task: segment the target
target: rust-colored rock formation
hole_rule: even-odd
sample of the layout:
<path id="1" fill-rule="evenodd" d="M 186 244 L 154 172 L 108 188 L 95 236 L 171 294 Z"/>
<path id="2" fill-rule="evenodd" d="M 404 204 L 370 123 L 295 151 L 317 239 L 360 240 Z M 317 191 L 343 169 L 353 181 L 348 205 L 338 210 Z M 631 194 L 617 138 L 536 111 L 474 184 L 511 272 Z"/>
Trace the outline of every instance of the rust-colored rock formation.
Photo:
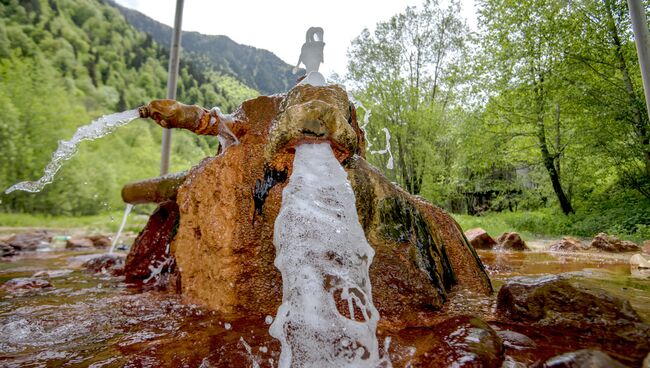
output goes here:
<path id="1" fill-rule="evenodd" d="M 641 249 L 637 244 L 630 241 L 621 240 L 614 236 L 609 235 L 605 233 L 600 233 L 595 236 L 590 245 L 593 248 L 608 252 L 637 252 L 641 250 Z"/>
<path id="2" fill-rule="evenodd" d="M 505 250 L 524 251 L 530 250 L 519 234 L 515 232 L 510 232 L 508 233 L 503 233 L 497 238 L 498 248 Z"/>
<path id="3" fill-rule="evenodd" d="M 172 201 L 168 201 L 161 204 L 150 217 L 148 223 L 138 236 L 134 242 L 131 250 L 126 258 L 124 268 L 124 274 L 127 281 L 134 281 L 145 280 L 150 276 L 152 268 L 160 267 L 162 263 L 170 263 L 167 259 L 170 246 L 178 224 L 179 212 L 177 204 Z M 168 267 L 163 267 L 162 272 L 167 271 Z"/>
<path id="4" fill-rule="evenodd" d="M 189 172 L 176 197 L 180 212 L 180 223 L 171 247 L 181 275 L 182 292 L 191 300 L 205 304 L 227 315 L 237 316 L 249 314 L 274 315 L 281 302 L 282 279 L 274 264 L 273 226 L 282 202 L 282 190 L 290 176 L 296 144 L 327 140 L 345 169 L 356 196 L 356 204 L 361 224 L 375 255 L 370 271 L 374 302 L 385 324 L 416 325 L 423 314 L 440 308 L 454 288 L 460 287 L 483 293 L 491 293 L 491 285 L 480 261 L 456 222 L 442 210 L 409 194 L 393 184 L 365 160 L 363 133 L 357 124 L 355 109 L 349 102 L 346 92 L 337 86 L 317 87 L 300 85 L 291 90 L 287 96 L 260 97 L 243 103 L 231 119 L 199 107 L 182 105 L 165 100 L 153 102 L 142 111 L 167 127 L 181 127 L 203 134 L 234 135 L 240 143 L 229 145 L 216 156 L 205 159 Z"/>
<path id="5" fill-rule="evenodd" d="M 498 244 L 484 229 L 480 228 L 474 228 L 468 230 L 464 233 L 467 239 L 474 249 L 492 249 Z"/>

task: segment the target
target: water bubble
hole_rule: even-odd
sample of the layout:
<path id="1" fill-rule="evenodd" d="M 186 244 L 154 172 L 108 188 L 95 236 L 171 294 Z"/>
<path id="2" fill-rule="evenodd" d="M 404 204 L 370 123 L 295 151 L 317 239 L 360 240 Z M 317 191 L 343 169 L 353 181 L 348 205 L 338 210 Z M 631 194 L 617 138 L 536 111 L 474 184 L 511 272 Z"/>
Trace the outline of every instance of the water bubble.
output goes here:
<path id="1" fill-rule="evenodd" d="M 224 327 L 226 330 L 230 330 L 232 327 L 230 323 L 224 323 Z"/>
<path id="2" fill-rule="evenodd" d="M 269 325 L 273 322 L 273 317 L 269 315 L 268 314 L 265 318 L 265 322 L 268 326 Z"/>

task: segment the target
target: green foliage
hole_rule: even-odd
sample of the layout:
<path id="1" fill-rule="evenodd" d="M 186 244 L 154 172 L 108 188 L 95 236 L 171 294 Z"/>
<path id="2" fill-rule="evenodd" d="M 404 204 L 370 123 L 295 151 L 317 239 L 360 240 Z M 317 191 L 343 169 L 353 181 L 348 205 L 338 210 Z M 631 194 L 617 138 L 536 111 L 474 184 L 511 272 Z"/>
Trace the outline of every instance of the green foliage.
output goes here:
<path id="1" fill-rule="evenodd" d="M 57 0 L 22 2 L 11 0 L 0 4 L 0 158 L 0 186 L 3 190 L 18 181 L 38 179 L 60 139 L 68 139 L 78 127 L 103 114 L 135 108 L 153 99 L 165 97 L 168 51 L 154 42 L 151 37 L 133 28 L 114 7 L 92 0 Z M 63 167 L 53 183 L 37 194 L 19 193 L 1 196 L 0 210 L 9 211 L 88 215 L 123 207 L 120 196 L 121 187 L 127 182 L 154 177 L 158 175 L 161 129 L 151 122 L 135 121 L 108 137 L 92 142 L 83 142 L 77 155 Z M 200 70 L 189 60 L 182 58 L 177 99 L 186 103 L 220 107 L 227 112 L 233 111 L 242 100 L 256 96 L 256 92 L 230 77 L 222 75 L 206 67 Z M 191 167 L 204 157 L 215 153 L 218 145 L 216 138 L 196 136 L 186 132 L 174 133 L 172 169 L 180 171 Z"/>
<path id="2" fill-rule="evenodd" d="M 366 130 L 374 151 L 383 146 L 383 127 L 390 129 L 395 163 L 394 170 L 385 169 L 387 156 L 369 154 L 369 160 L 411 193 L 418 194 L 451 211 L 483 215 L 476 219 L 463 218 L 464 222 L 487 222 L 500 232 L 514 229 L 532 234 L 592 236 L 601 231 L 639 240 L 648 236 L 648 214 L 650 210 L 650 130 L 626 0 L 575 1 L 533 0 L 482 0 L 477 2 L 480 15 L 478 33 L 470 34 L 457 17 L 455 1 L 446 9 L 434 1 L 427 1 L 422 8 L 410 8 L 386 21 L 378 23 L 374 33 L 365 30 L 353 41 L 349 51 L 348 81 L 355 87 L 354 95 L 373 111 Z"/>
<path id="3" fill-rule="evenodd" d="M 366 129 L 369 148 L 369 160 L 378 166 L 389 177 L 414 194 L 424 194 L 428 197 L 443 200 L 447 195 L 448 180 L 455 149 L 455 137 L 446 133 L 454 132 L 453 122 L 454 118 L 453 103 L 461 79 L 455 72 L 464 63 L 463 52 L 467 29 L 458 17 L 459 3 L 453 0 L 446 9 L 441 9 L 435 1 L 426 1 L 422 8 L 408 7 L 404 12 L 394 16 L 387 21 L 378 23 L 373 35 L 366 29 L 353 41 L 349 51 L 348 79 L 355 87 L 354 96 L 373 112 Z M 395 169 L 388 167 L 389 155 L 375 155 L 384 149 L 385 128 L 391 133 Z"/>
<path id="4" fill-rule="evenodd" d="M 639 243 L 650 238 L 650 203 L 637 193 L 631 192 L 622 192 L 613 197 L 605 198 L 587 208 L 578 209 L 576 213 L 566 217 L 559 210 L 549 208 L 525 212 L 511 212 L 491 213 L 481 216 L 454 215 L 456 219 L 465 230 L 475 227 L 482 227 L 492 235 L 497 236 L 503 232 L 516 231 L 521 232 L 525 238 L 531 238 L 539 236 L 548 236 L 557 237 L 568 235 L 590 238 L 601 232 L 605 232 L 612 235 Z"/>

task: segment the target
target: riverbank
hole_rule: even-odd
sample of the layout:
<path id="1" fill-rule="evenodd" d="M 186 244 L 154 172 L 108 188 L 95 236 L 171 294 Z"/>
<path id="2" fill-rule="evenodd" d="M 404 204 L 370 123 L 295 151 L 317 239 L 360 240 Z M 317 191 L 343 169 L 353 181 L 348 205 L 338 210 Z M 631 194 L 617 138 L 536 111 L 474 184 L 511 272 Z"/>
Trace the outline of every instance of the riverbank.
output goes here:
<path id="1" fill-rule="evenodd" d="M 646 240 L 650 240 L 650 225 L 647 218 L 648 214 L 641 212 L 627 213 L 621 209 L 613 209 L 609 211 L 585 211 L 567 216 L 555 211 L 545 209 L 536 211 L 522 212 L 493 212 L 478 216 L 461 215 L 457 214 L 452 215 L 461 226 L 463 230 L 479 227 L 484 229 L 491 235 L 496 237 L 505 232 L 518 232 L 526 240 L 538 238 L 560 238 L 564 236 L 571 236 L 581 238 L 590 239 L 600 232 L 604 232 L 624 240 L 629 240 L 641 245 Z"/>

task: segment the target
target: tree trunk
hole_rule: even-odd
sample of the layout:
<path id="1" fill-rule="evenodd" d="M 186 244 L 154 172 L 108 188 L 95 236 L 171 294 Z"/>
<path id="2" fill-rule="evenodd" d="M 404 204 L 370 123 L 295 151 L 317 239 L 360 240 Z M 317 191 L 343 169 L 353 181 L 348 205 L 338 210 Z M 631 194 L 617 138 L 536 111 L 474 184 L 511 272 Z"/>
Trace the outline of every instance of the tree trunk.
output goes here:
<path id="1" fill-rule="evenodd" d="M 536 86 L 535 91 L 537 101 L 537 119 L 536 123 L 537 131 L 536 136 L 537 136 L 543 163 L 548 173 L 554 190 L 564 214 L 567 215 L 574 212 L 571 204 L 562 187 L 558 171 L 556 169 L 554 157 L 550 154 L 547 143 L 544 121 L 544 92 L 543 85 L 544 79 L 543 75 L 538 75 L 539 79 L 535 79 Z"/>
<path id="2" fill-rule="evenodd" d="M 556 194 L 562 210 L 565 215 L 567 215 L 574 212 L 572 206 L 561 185 L 559 174 L 556 170 L 554 160 L 549 151 L 546 143 L 545 130 L 543 119 L 543 116 L 539 116 L 537 124 L 538 129 L 537 134 L 540 150 L 542 155 L 543 163 L 548 172 L 554 191 Z"/>

